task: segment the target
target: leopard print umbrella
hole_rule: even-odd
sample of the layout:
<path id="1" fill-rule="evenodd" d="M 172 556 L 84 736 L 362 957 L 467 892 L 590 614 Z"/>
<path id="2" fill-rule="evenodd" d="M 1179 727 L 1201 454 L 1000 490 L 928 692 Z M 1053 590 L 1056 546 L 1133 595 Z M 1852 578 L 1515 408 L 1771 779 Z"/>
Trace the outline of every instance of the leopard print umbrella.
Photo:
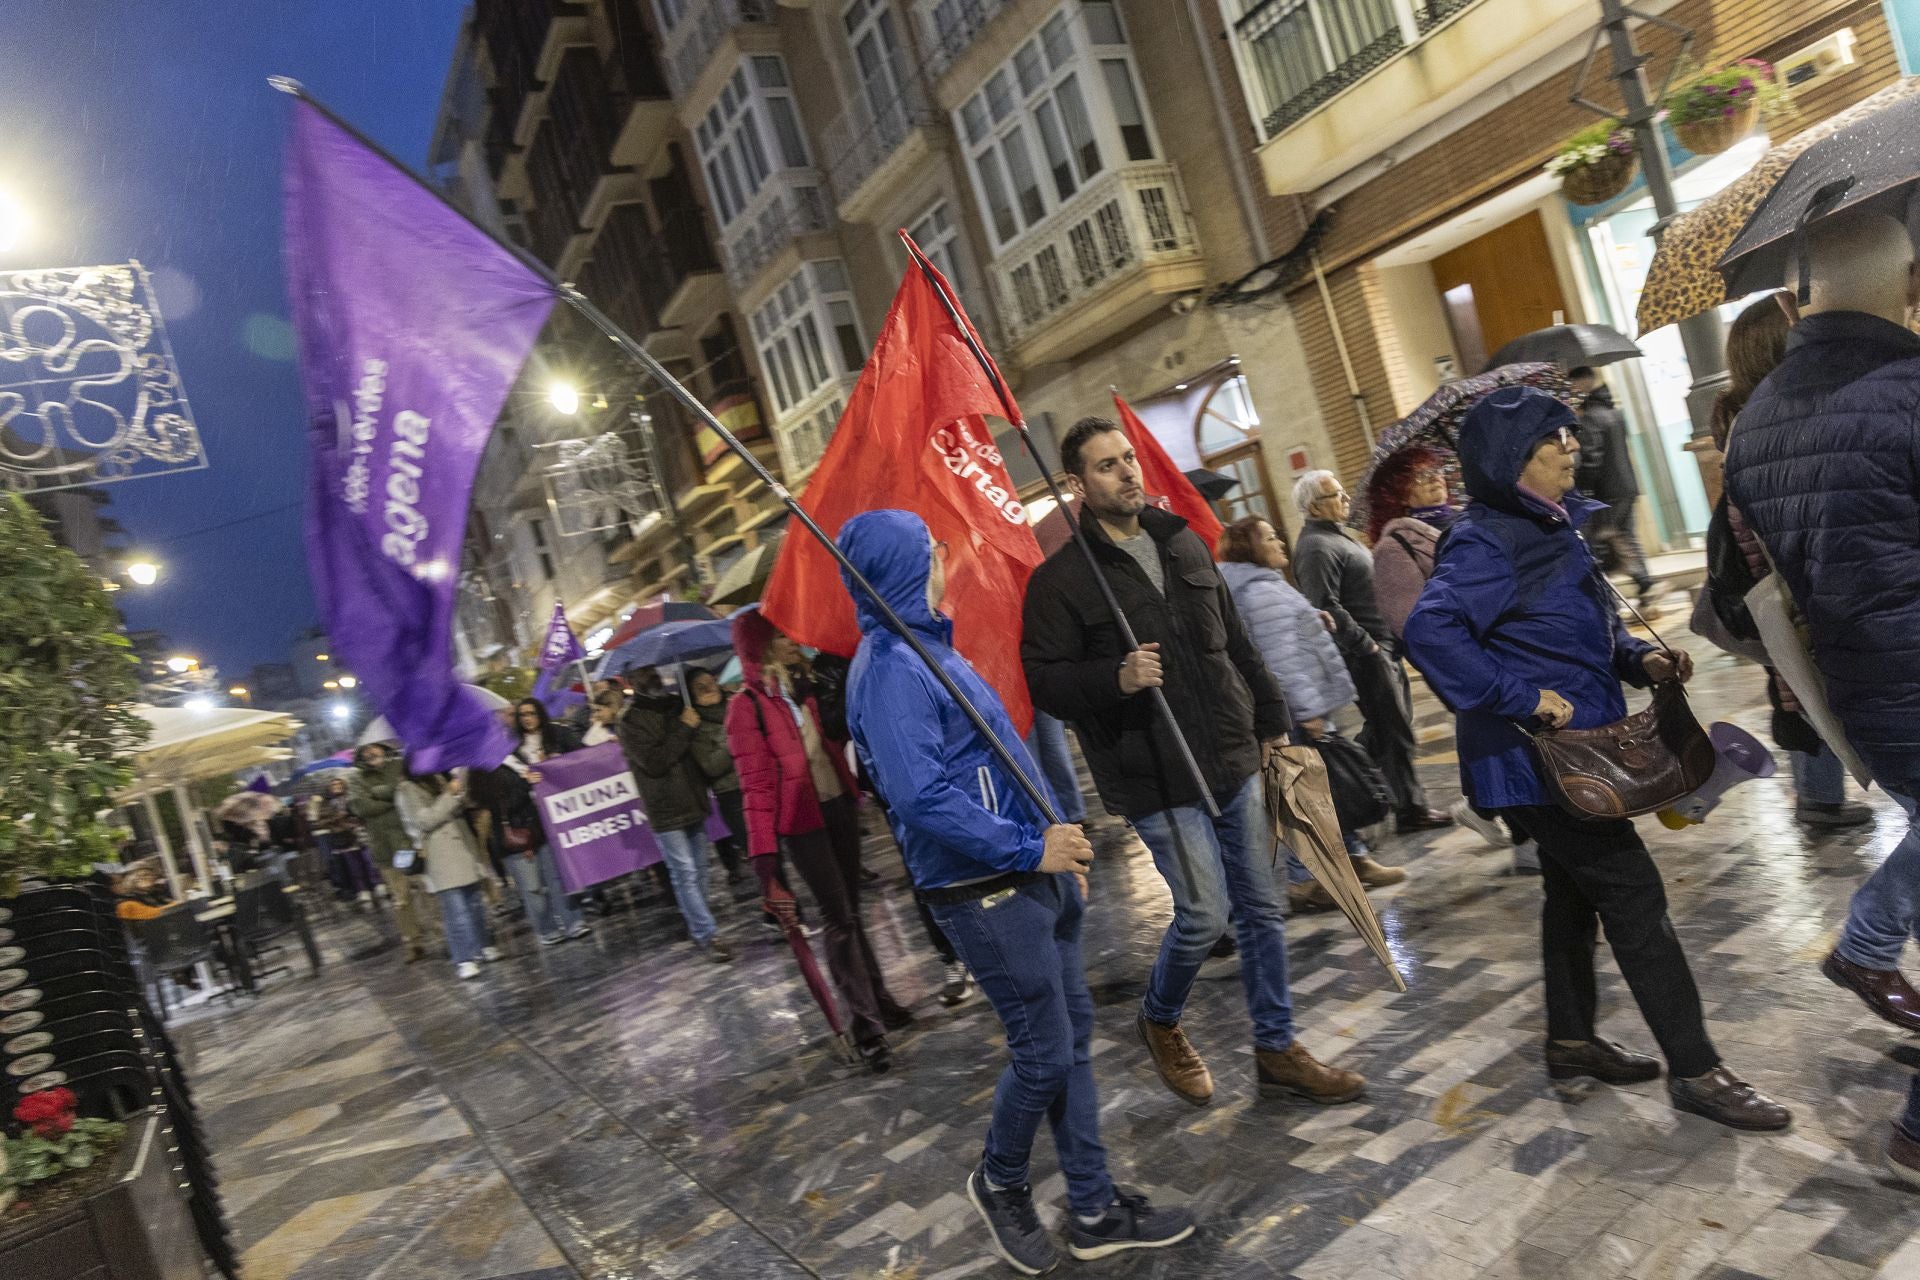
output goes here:
<path id="1" fill-rule="evenodd" d="M 1711 310 L 1728 300 L 1724 280 L 1715 266 L 1751 216 L 1793 162 L 1807 147 L 1877 112 L 1892 102 L 1920 92 L 1920 76 L 1905 78 L 1796 135 L 1768 151 L 1752 169 L 1693 210 L 1676 216 L 1660 238 L 1637 309 L 1636 321 L 1639 335 Z"/>

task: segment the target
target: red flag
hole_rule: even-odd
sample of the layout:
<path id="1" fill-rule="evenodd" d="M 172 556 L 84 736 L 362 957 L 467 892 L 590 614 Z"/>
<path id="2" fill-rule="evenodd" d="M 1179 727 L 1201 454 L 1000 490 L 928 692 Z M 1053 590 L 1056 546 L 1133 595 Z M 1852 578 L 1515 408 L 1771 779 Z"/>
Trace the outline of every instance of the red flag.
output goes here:
<path id="1" fill-rule="evenodd" d="M 827 450 L 804 492 L 806 510 L 834 538 L 846 520 L 863 511 L 890 508 L 912 511 L 925 520 L 935 540 L 947 543 L 947 592 L 944 611 L 955 620 L 955 646 L 997 691 L 1015 725 L 1025 734 L 1031 723 L 1031 704 L 1019 655 L 1023 598 L 1028 576 L 1043 559 L 985 418 L 1008 411 L 920 266 L 910 263 L 879 336 Z M 853 654 L 860 639 L 853 606 L 833 557 L 811 537 L 787 537 L 764 595 L 763 612 L 781 630 L 804 645 L 844 655 Z"/>
<path id="2" fill-rule="evenodd" d="M 1157 505 L 1185 519 L 1193 531 L 1212 552 L 1224 529 L 1210 505 L 1172 460 L 1132 408 L 1116 391 L 1113 395 L 1120 425 L 1133 447 L 1141 472 L 1141 486 Z"/>

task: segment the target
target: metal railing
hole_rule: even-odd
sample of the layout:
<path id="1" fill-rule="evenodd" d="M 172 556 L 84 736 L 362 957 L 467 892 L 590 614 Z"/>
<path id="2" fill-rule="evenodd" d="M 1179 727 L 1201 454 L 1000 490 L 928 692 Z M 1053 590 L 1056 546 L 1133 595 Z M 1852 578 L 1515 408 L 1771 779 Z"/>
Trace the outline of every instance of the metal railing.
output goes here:
<path id="1" fill-rule="evenodd" d="M 825 152 L 829 158 L 828 177 L 837 199 L 844 202 L 895 152 L 914 130 L 927 124 L 935 118 L 916 70 L 893 96 L 876 109 L 864 93 L 858 93 L 824 131 Z"/>
<path id="2" fill-rule="evenodd" d="M 828 230 L 833 223 L 826 191 L 816 172 L 809 170 L 794 170 L 772 177 L 743 212 L 723 233 L 723 250 L 729 279 L 735 290 L 745 290 L 770 260 L 799 235 Z"/>
<path id="3" fill-rule="evenodd" d="M 1248 7 L 1234 25 L 1234 36 L 1244 45 L 1266 114 L 1262 122 L 1269 137 L 1305 118 L 1340 92 L 1427 35 L 1442 22 L 1473 4 L 1476 0 L 1262 0 Z"/>
<path id="4" fill-rule="evenodd" d="M 938 77 L 969 47 L 980 32 L 1000 11 L 1012 4 L 1014 0 L 937 0 L 920 10 L 924 45 L 928 52 L 926 66 L 929 75 Z"/>
<path id="5" fill-rule="evenodd" d="M 990 273 L 1010 339 L 1017 342 L 1064 310 L 1148 265 L 1195 258 L 1200 250 L 1174 165 L 1151 161 L 1126 166 L 1097 179 L 1061 210 L 1007 246 L 996 258 Z"/>
<path id="6" fill-rule="evenodd" d="M 743 25 L 772 23 L 774 0 L 694 0 L 681 20 L 666 38 L 668 75 L 674 97 L 681 100 L 687 97 L 728 32 Z"/>

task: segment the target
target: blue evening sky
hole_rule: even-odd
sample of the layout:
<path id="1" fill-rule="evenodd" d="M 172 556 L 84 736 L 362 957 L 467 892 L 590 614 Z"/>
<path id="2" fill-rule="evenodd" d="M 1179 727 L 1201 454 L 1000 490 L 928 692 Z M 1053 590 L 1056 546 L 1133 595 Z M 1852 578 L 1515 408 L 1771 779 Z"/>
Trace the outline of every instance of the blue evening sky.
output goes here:
<path id="1" fill-rule="evenodd" d="M 36 220 L 30 242 L 0 259 L 0 269 L 89 265 L 138 259 L 153 273 L 169 334 L 210 463 L 202 472 L 130 481 L 113 487 L 112 514 L 167 566 L 159 586 L 118 596 L 131 627 L 165 630 L 180 650 L 218 664 L 225 679 L 239 679 L 254 662 L 283 660 L 294 635 L 317 622 L 302 548 L 303 416 L 281 267 L 279 189 L 284 128 L 292 100 L 266 86 L 268 74 L 290 75 L 414 168 L 422 168 L 464 0 L 0 0 L 0 187 L 18 195 Z M 198 533 L 264 511 L 262 518 Z"/>

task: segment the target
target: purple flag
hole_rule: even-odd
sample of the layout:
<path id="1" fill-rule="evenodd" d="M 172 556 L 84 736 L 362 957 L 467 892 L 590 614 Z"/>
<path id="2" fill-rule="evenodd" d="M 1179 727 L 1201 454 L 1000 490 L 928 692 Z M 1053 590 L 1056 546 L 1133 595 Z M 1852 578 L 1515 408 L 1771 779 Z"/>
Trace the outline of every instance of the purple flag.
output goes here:
<path id="1" fill-rule="evenodd" d="M 312 457 L 307 537 L 314 588 L 332 647 L 423 770 L 498 765 L 512 745 L 503 725 L 454 676 L 451 633 L 464 527 L 477 465 L 501 408 L 555 302 L 555 292 L 541 277 L 428 189 L 304 99 L 295 105 L 283 187 L 287 272 L 309 414 Z"/>
<path id="2" fill-rule="evenodd" d="M 537 665 L 540 673 L 531 694 L 545 706 L 550 716 L 560 716 L 584 699 L 570 690 L 569 666 L 587 656 L 566 619 L 563 602 L 556 601 L 546 634 L 543 640 Z"/>

